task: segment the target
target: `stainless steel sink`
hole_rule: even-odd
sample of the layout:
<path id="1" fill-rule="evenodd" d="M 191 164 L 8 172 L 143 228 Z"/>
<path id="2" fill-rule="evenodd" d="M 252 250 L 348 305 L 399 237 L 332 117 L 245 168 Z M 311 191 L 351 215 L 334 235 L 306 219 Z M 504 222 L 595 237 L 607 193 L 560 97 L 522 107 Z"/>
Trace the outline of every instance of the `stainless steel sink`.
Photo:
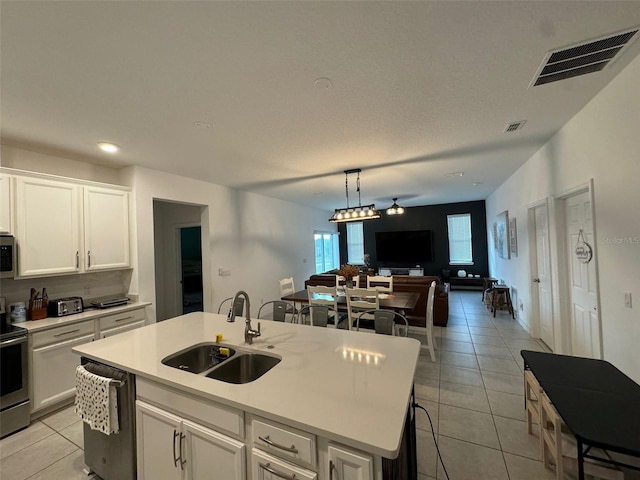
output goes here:
<path id="1" fill-rule="evenodd" d="M 280 362 L 281 358 L 274 356 L 255 353 L 243 353 L 231 359 L 210 371 L 206 376 L 213 379 L 235 384 L 242 384 L 251 382 L 259 378 Z"/>
<path id="2" fill-rule="evenodd" d="M 229 346 L 211 342 L 192 346 L 168 356 L 162 360 L 162 364 L 197 374 L 201 373 L 227 360 L 236 354 L 236 350 Z M 227 356 L 220 353 L 220 348 L 228 348 L 230 354 Z"/>

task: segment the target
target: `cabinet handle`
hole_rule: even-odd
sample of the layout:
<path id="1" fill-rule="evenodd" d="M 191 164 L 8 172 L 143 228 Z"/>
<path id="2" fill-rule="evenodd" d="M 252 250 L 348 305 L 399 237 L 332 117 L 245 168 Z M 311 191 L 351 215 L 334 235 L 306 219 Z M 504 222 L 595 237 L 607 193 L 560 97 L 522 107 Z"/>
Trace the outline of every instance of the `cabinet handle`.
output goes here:
<path id="1" fill-rule="evenodd" d="M 91 253 L 92 252 L 88 251 L 88 268 L 92 267 L 91 266 Z"/>
<path id="2" fill-rule="evenodd" d="M 126 317 L 115 319 L 114 322 L 119 322 L 133 318 L 134 318 L 133 315 L 131 315 Z"/>
<path id="3" fill-rule="evenodd" d="M 270 435 L 269 437 L 268 435 L 264 437 L 260 436 L 258 438 L 269 445 L 276 448 L 289 452 L 296 454 L 299 453 L 298 449 L 296 448 L 294 444 L 289 447 L 277 444 L 270 439 Z"/>
<path id="4" fill-rule="evenodd" d="M 183 460 L 183 440 L 187 437 L 182 433 L 180 433 L 180 464 L 181 470 L 184 470 L 184 465 L 186 464 L 186 460 Z"/>
<path id="5" fill-rule="evenodd" d="M 261 468 L 274 475 L 280 478 L 287 480 L 293 480 L 297 479 L 295 474 L 289 475 L 285 473 L 280 472 L 272 467 L 271 468 L 270 463 L 265 464 L 259 463 L 260 468 Z"/>
<path id="6" fill-rule="evenodd" d="M 176 457 L 176 438 L 179 438 L 179 434 L 174 428 L 173 437 L 173 457 L 174 465 L 177 469 L 178 463 L 178 461 L 181 461 L 180 457 Z"/>
<path id="7" fill-rule="evenodd" d="M 330 460 L 329 465 L 329 480 L 333 480 L 333 472 L 335 468 L 335 465 L 332 460 Z"/>
<path id="8" fill-rule="evenodd" d="M 76 269 L 80 268 L 79 267 L 79 251 L 77 251 L 76 254 Z"/>
<path id="9" fill-rule="evenodd" d="M 70 331 L 64 332 L 57 334 L 54 335 L 54 337 L 58 337 L 62 336 L 67 335 L 78 332 L 81 330 L 79 329 L 75 329 Z"/>

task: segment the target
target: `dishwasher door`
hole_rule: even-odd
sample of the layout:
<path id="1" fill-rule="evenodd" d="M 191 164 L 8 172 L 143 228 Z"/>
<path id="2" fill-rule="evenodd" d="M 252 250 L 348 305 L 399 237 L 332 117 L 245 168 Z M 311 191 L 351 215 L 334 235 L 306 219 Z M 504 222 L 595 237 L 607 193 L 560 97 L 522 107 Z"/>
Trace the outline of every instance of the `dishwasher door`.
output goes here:
<path id="1" fill-rule="evenodd" d="M 135 480 L 137 476 L 136 471 L 135 384 L 135 375 L 86 359 L 82 357 L 81 364 L 90 372 L 101 376 L 118 380 L 123 383 L 117 389 L 119 432 L 108 435 L 96 430 L 92 430 L 87 423 L 83 423 L 84 439 L 84 454 L 86 466 L 103 480 Z"/>

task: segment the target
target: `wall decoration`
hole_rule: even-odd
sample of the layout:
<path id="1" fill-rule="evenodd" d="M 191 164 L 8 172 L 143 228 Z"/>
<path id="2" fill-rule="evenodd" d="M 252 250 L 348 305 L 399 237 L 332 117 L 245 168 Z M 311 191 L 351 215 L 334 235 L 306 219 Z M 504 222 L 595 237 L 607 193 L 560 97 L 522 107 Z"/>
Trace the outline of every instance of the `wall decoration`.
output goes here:
<path id="1" fill-rule="evenodd" d="M 509 236 L 510 252 L 512 256 L 516 257 L 518 256 L 517 249 L 517 233 L 516 218 L 509 219 Z"/>
<path id="2" fill-rule="evenodd" d="M 498 239 L 497 228 L 497 224 L 495 221 L 493 224 L 493 228 L 492 233 L 493 231 L 493 237 L 494 249 L 497 253 L 498 249 Z"/>
<path id="3" fill-rule="evenodd" d="M 508 230 L 509 221 L 508 220 L 508 211 L 505 211 L 497 215 L 496 227 L 497 229 L 497 253 L 500 258 L 509 259 L 510 257 L 509 241 Z"/>
<path id="4" fill-rule="evenodd" d="M 585 241 L 583 232 L 582 227 L 579 231 L 578 240 L 575 249 L 575 254 L 578 261 L 582 263 L 588 263 L 591 261 L 593 254 L 591 246 Z"/>

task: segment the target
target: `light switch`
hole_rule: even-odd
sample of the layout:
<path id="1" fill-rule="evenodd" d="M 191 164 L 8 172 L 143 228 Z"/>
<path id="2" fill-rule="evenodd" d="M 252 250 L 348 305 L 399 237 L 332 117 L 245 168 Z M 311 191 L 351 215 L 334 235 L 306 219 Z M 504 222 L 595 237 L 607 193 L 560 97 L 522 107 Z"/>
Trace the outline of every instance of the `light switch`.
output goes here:
<path id="1" fill-rule="evenodd" d="M 632 308 L 632 296 L 631 292 L 625 292 L 624 297 L 625 295 L 625 306 L 628 308 Z"/>

